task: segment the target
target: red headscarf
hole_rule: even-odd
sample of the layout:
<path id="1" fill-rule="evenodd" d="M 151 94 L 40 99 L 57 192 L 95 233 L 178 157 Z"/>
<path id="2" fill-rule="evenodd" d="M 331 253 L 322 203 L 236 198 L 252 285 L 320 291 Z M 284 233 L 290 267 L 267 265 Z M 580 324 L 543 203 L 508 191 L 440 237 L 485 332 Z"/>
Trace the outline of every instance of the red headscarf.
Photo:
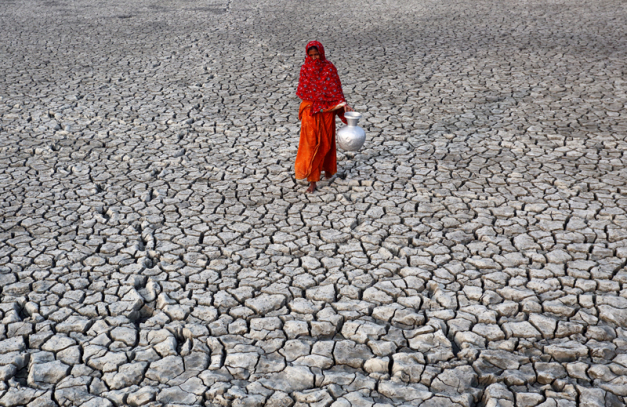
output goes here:
<path id="1" fill-rule="evenodd" d="M 320 42 L 316 41 L 312 41 L 307 44 L 306 49 L 307 54 L 312 47 L 316 47 L 320 55 L 319 59 L 315 60 L 311 58 L 308 54 L 301 68 L 300 73 L 299 82 L 296 95 L 303 100 L 313 102 L 312 113 L 316 113 L 334 106 L 345 101 L 340 80 L 336 68 L 331 62 L 326 59 L 324 48 Z"/>

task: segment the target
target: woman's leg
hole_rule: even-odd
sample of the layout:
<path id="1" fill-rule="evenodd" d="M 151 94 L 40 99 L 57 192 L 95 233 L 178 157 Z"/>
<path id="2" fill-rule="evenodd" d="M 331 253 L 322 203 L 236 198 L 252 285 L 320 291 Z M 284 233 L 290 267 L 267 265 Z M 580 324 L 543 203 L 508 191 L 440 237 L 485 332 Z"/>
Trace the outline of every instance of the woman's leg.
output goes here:
<path id="1" fill-rule="evenodd" d="M 336 151 L 335 130 L 335 114 L 331 117 L 325 117 L 324 124 L 326 131 L 327 136 L 330 141 L 329 149 L 325 157 L 323 162 L 322 169 L 325 173 L 325 179 L 330 179 L 333 175 L 337 173 L 337 155 Z"/>
<path id="2" fill-rule="evenodd" d="M 310 183 L 309 187 L 307 190 L 307 192 L 311 193 L 316 191 L 317 189 L 316 183 L 320 181 L 321 173 L 321 167 L 317 167 L 319 168 L 312 168 L 310 174 L 307 178 L 307 179 Z"/>

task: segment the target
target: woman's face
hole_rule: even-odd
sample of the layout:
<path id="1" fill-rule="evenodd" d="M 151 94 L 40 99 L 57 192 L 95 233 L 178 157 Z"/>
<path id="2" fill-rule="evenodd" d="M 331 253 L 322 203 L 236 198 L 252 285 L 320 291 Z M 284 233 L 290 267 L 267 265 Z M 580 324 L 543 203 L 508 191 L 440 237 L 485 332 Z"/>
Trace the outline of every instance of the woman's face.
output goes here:
<path id="1" fill-rule="evenodd" d="M 320 55 L 318 50 L 314 47 L 313 47 L 308 50 L 308 55 L 314 60 L 316 60 L 320 58 Z"/>

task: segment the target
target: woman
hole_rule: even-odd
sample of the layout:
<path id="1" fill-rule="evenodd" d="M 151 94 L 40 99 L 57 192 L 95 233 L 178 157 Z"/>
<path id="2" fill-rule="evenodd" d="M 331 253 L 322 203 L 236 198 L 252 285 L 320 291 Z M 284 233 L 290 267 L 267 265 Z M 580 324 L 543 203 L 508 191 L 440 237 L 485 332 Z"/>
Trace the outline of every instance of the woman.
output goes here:
<path id="1" fill-rule="evenodd" d="M 300 141 L 295 164 L 296 179 L 307 179 L 310 183 L 307 192 L 311 193 L 316 191 L 316 183 L 320 180 L 321 172 L 325 171 L 325 178 L 329 180 L 337 171 L 335 136 L 335 118 L 336 114 L 345 124 L 344 111 L 353 111 L 346 103 L 338 73 L 334 65 L 325 58 L 324 46 L 315 40 L 307 44 L 306 49 L 307 56 L 301 68 L 298 87 L 296 94 L 302 101 L 299 111 L 299 119 L 301 123 Z"/>

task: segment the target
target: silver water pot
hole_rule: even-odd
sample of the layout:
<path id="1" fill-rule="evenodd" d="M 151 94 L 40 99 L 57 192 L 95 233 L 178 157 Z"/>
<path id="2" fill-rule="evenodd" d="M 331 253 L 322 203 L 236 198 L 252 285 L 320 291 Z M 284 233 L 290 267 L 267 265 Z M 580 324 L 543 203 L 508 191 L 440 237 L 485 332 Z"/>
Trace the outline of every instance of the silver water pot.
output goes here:
<path id="1" fill-rule="evenodd" d="M 359 126 L 357 124 L 362 115 L 356 112 L 346 112 L 344 115 L 348 124 L 340 129 L 337 133 L 337 142 L 340 148 L 347 151 L 358 151 L 364 144 L 366 136 L 364 130 Z"/>

